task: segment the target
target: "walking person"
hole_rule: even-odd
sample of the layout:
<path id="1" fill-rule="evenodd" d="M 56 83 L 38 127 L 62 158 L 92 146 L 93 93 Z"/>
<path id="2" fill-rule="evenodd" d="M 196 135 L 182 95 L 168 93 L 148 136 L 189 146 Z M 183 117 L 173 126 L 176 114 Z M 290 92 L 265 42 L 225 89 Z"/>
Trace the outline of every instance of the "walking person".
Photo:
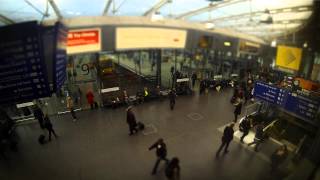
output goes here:
<path id="1" fill-rule="evenodd" d="M 45 129 L 44 122 L 44 116 L 43 111 L 38 107 L 40 106 L 36 105 L 35 106 L 33 110 L 33 112 L 35 119 L 37 119 L 39 123 L 41 129 Z"/>
<path id="2" fill-rule="evenodd" d="M 224 146 L 224 152 L 225 154 L 229 152 L 228 149 L 228 147 L 230 143 L 233 139 L 234 129 L 233 131 L 234 123 L 229 124 L 231 125 L 225 127 L 222 138 L 222 142 L 216 154 L 216 157 L 218 157 L 220 153 L 220 152 L 223 148 Z"/>
<path id="3" fill-rule="evenodd" d="M 248 116 L 244 118 L 241 122 L 239 126 L 239 130 L 243 133 L 240 139 L 240 142 L 243 143 L 243 139 L 247 136 L 251 127 L 250 120 L 249 121 L 249 116 Z"/>
<path id="4" fill-rule="evenodd" d="M 86 95 L 87 101 L 90 106 L 91 110 L 94 109 L 94 95 L 91 90 L 89 90 Z"/>
<path id="5" fill-rule="evenodd" d="M 238 116 L 241 114 L 242 104 L 240 97 L 239 99 L 238 97 L 234 105 L 235 106 L 234 115 L 235 118 L 234 121 L 236 124 Z"/>
<path id="6" fill-rule="evenodd" d="M 256 149 L 254 149 L 257 153 L 259 145 L 261 144 L 264 138 L 264 134 L 263 129 L 264 127 L 262 122 L 258 124 L 257 124 L 255 128 L 255 136 L 253 142 L 249 143 L 248 146 L 254 145 L 255 143 L 255 148 Z"/>
<path id="7" fill-rule="evenodd" d="M 288 156 L 288 152 L 287 147 L 286 145 L 283 145 L 281 146 L 275 150 L 276 151 L 272 154 L 270 160 L 271 158 L 271 172 L 273 172 L 277 171 L 278 168 L 281 163 L 283 163 L 287 157 Z"/>
<path id="8" fill-rule="evenodd" d="M 169 93 L 170 107 L 171 110 L 173 110 L 175 105 L 176 99 L 176 95 L 177 97 L 175 89 L 172 89 Z"/>
<path id="9" fill-rule="evenodd" d="M 67 98 L 67 107 L 71 113 L 71 114 L 73 118 L 74 123 L 77 119 L 76 115 L 74 111 L 74 104 L 72 99 L 69 95 Z"/>
<path id="10" fill-rule="evenodd" d="M 194 88 L 196 80 L 197 80 L 197 76 L 195 72 L 194 72 L 191 77 L 192 81 L 192 88 Z"/>
<path id="11" fill-rule="evenodd" d="M 165 174 L 168 179 L 169 180 L 179 180 L 180 178 L 180 170 L 179 159 L 176 157 L 174 157 L 169 163 L 166 168 L 165 173 Z"/>
<path id="12" fill-rule="evenodd" d="M 49 135 L 49 141 L 51 141 L 51 135 L 53 134 L 55 137 L 56 138 L 58 137 L 54 130 L 51 122 L 47 114 L 46 114 L 44 118 L 44 123 L 45 127 L 48 131 Z"/>
<path id="13" fill-rule="evenodd" d="M 169 161 L 166 157 L 167 155 L 167 150 L 166 145 L 163 140 L 162 138 L 161 138 L 157 140 L 153 145 L 149 147 L 149 150 L 151 150 L 155 148 L 156 148 L 156 153 L 157 159 L 152 172 L 152 175 L 156 174 L 157 170 L 158 167 L 161 160 L 164 160 L 168 165 Z"/>
<path id="14" fill-rule="evenodd" d="M 132 110 L 132 106 L 129 106 L 127 109 L 127 122 L 129 126 L 130 136 L 137 132 L 137 124 L 135 116 Z"/>

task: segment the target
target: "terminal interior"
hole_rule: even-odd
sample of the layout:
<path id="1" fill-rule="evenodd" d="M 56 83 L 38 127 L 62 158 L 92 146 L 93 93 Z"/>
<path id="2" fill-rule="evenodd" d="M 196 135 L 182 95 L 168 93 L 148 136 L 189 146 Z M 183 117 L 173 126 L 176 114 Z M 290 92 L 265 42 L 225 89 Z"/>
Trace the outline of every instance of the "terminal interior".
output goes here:
<path id="1" fill-rule="evenodd" d="M 230 180 L 269 180 L 273 179 L 296 180 L 320 180 L 320 128 L 320 2 L 315 0 L 99 0 L 0 0 L 0 180 L 33 179 L 62 179 L 153 180 L 168 179 L 205 180 L 209 179 Z M 154 151 L 148 148 L 162 138 L 166 146 L 168 163 L 161 161 L 156 174 L 151 172 L 158 157 Z M 234 124 L 231 141 L 227 151 L 220 153 L 219 148 L 224 141 L 229 124 Z M 174 157 L 179 158 L 179 167 L 174 170 L 177 175 L 172 177 L 168 175 Z M 135 133 L 131 135 L 130 112 L 135 118 Z M 244 139 L 243 122 L 248 122 L 248 132 Z M 247 146 L 252 142 L 259 142 L 256 146 Z M 262 135 L 258 138 L 260 126 Z"/>

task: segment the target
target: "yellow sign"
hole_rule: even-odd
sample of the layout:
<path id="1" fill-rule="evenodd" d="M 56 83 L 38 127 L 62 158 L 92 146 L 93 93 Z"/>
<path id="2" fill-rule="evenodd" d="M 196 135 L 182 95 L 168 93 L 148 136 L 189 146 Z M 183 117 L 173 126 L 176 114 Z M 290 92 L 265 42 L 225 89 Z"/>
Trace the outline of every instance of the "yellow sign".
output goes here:
<path id="1" fill-rule="evenodd" d="M 276 65 L 282 67 L 289 69 L 295 70 L 299 70 L 300 65 L 301 61 L 302 49 L 300 48 L 291 47 L 287 46 L 278 46 L 277 50 Z"/>
<path id="2" fill-rule="evenodd" d="M 116 30 L 116 49 L 119 50 L 133 49 L 156 48 L 185 48 L 186 41 L 187 35 L 187 30 L 167 29 L 163 28 L 135 27 L 117 27 Z"/>

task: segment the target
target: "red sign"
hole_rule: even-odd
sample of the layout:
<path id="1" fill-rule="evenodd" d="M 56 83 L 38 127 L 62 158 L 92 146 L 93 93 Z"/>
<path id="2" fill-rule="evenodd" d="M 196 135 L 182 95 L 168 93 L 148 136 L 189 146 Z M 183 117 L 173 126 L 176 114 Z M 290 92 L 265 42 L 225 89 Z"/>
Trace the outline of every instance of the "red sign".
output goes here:
<path id="1" fill-rule="evenodd" d="M 72 31 L 68 33 L 68 40 L 67 45 L 70 46 L 76 46 L 83 45 L 94 44 L 99 43 L 99 34 L 98 30 L 90 30 L 86 31 L 78 31 L 72 32 Z"/>
<path id="2" fill-rule="evenodd" d="M 99 51 L 101 50 L 100 33 L 100 29 L 96 28 L 94 29 L 88 29 L 70 30 L 68 33 L 67 49 L 67 53 L 70 54 L 86 52 Z"/>

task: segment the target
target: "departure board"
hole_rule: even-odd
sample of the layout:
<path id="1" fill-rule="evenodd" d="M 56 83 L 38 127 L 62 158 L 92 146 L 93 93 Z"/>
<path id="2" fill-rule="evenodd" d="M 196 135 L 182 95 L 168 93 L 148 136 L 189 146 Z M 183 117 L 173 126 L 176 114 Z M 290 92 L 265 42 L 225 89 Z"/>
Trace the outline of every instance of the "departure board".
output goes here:
<path id="1" fill-rule="evenodd" d="M 66 48 L 68 31 L 64 25 L 60 23 L 56 23 L 55 28 L 55 39 L 56 47 L 55 45 L 56 51 L 55 49 L 54 59 L 55 61 L 53 74 L 54 82 L 54 91 L 56 91 L 60 89 L 64 83 L 66 79 L 66 71 L 67 59 Z"/>
<path id="2" fill-rule="evenodd" d="M 315 119 L 316 115 L 319 110 L 320 102 L 319 98 L 312 98 L 301 94 L 295 93 L 293 93 L 288 90 L 277 87 L 263 82 L 256 82 L 255 84 L 254 91 L 253 95 L 258 99 L 266 102 L 280 106 L 284 111 L 288 112 L 301 119 L 309 121 L 313 121 Z"/>
<path id="3" fill-rule="evenodd" d="M 285 104 L 286 99 L 287 95 L 287 91 L 274 86 L 263 82 L 256 82 L 255 84 L 254 93 L 253 95 L 257 98 L 264 101 L 274 104 L 282 106 Z"/>
<path id="4" fill-rule="evenodd" d="M 28 22 L 2 27 L 0 29 L 0 104 L 9 103 L 15 103 L 29 101 L 37 98 L 49 96 L 50 92 L 49 84 L 47 78 L 46 67 L 44 63 L 41 43 L 41 39 L 37 22 Z"/>
<path id="5" fill-rule="evenodd" d="M 303 95 L 301 95 L 294 93 L 289 93 L 284 109 L 295 114 L 300 117 L 305 119 L 312 120 L 314 119 L 318 111 L 320 104 L 319 99 L 312 99 Z"/>

